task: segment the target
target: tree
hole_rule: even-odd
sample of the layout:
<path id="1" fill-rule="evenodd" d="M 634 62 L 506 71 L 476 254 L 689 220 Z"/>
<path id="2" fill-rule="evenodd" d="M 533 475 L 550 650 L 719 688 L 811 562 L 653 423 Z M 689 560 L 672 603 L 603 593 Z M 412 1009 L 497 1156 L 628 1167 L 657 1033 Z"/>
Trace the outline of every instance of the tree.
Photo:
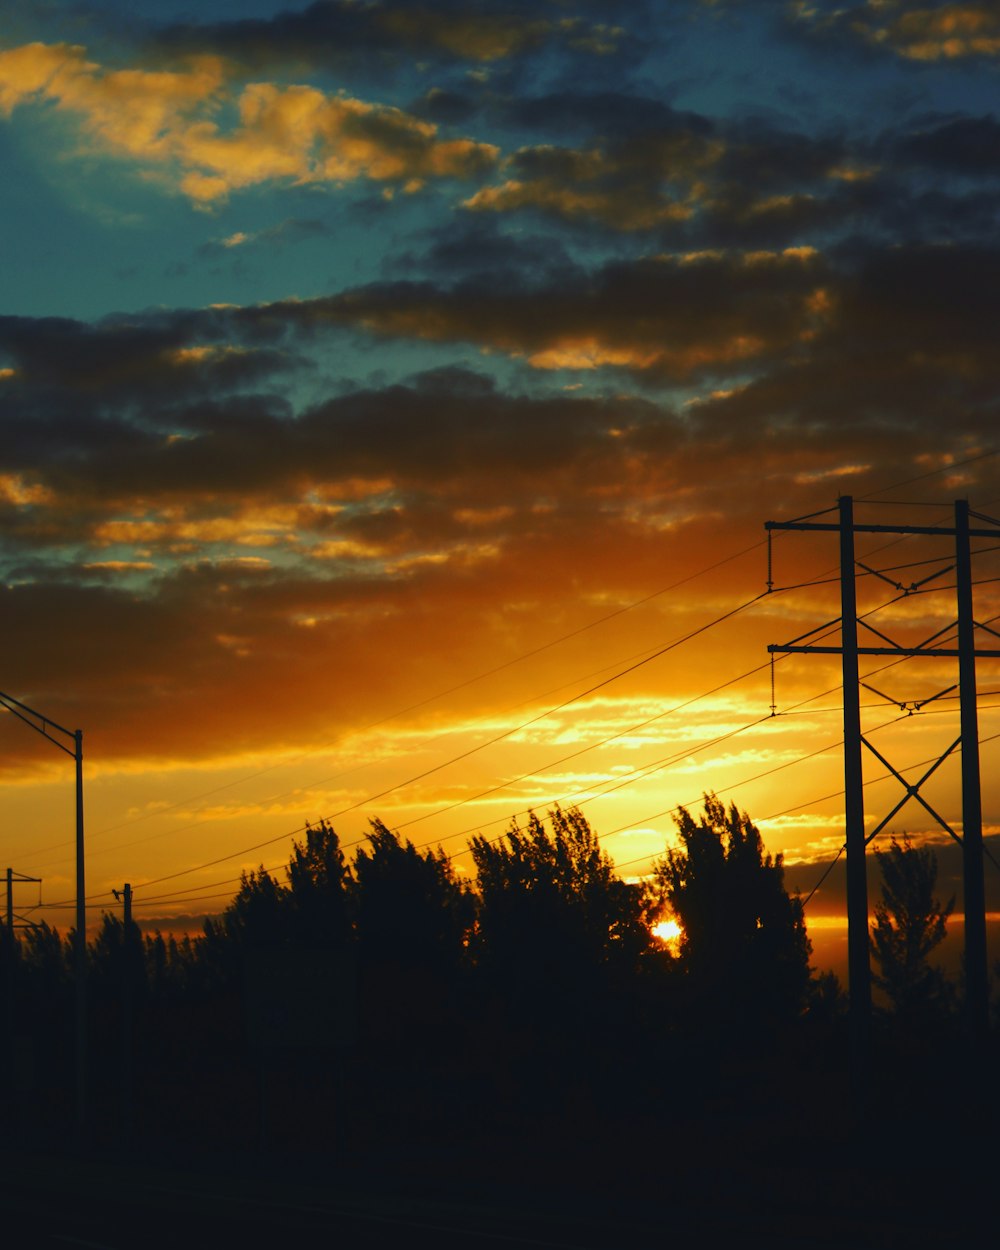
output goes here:
<path id="1" fill-rule="evenodd" d="M 334 828 L 324 820 L 315 825 L 307 825 L 305 843 L 293 842 L 293 850 L 287 868 L 289 899 L 296 944 L 315 949 L 345 950 L 351 944 L 353 935 L 351 908 L 352 876 Z"/>
<path id="2" fill-rule="evenodd" d="M 951 989 L 940 968 L 930 965 L 930 955 L 946 937 L 947 922 L 955 903 L 954 896 L 944 905 L 935 895 L 938 868 L 935 854 L 928 846 L 916 847 L 905 832 L 901 841 L 893 837 L 887 850 L 875 852 L 881 876 L 881 898 L 874 906 L 875 921 L 870 932 L 871 948 L 878 970 L 874 977 L 875 985 L 886 995 L 896 1016 L 912 1022 L 940 1014 L 950 1006 Z"/>
<path id="3" fill-rule="evenodd" d="M 403 842 L 379 820 L 372 820 L 368 836 L 369 848 L 359 847 L 354 864 L 354 909 L 360 957 L 367 962 L 385 962 L 437 971 L 453 971 L 461 961 L 473 922 L 474 902 L 468 887 L 463 884 L 443 851 L 420 851 L 409 841 Z"/>
<path id="4" fill-rule="evenodd" d="M 497 843 L 478 836 L 471 841 L 479 906 L 472 946 L 484 1025 L 474 1051 L 486 1059 L 498 1106 L 519 1106 L 530 1114 L 568 1099 L 566 1106 L 586 1108 L 596 1099 L 613 1099 L 623 1073 L 620 1064 L 624 1056 L 634 1063 L 632 1019 L 637 972 L 651 943 L 642 889 L 620 879 L 585 817 L 576 809 L 549 811 L 548 826 L 534 813 L 524 829 L 514 823 Z"/>
<path id="5" fill-rule="evenodd" d="M 575 975 L 592 976 L 599 970 L 631 970 L 651 941 L 640 888 L 622 881 L 584 816 L 575 807 L 565 811 L 557 807 L 548 813 L 551 835 L 539 817 L 532 812 L 525 830 L 513 823 L 499 843 L 478 836 L 469 843 L 476 869 L 480 909 L 475 948 L 480 962 L 495 967 L 502 965 L 521 982 L 536 978 L 556 985 Z"/>
<path id="6" fill-rule="evenodd" d="M 89 947 L 90 974 L 98 996 L 118 1001 L 126 985 L 132 994 L 141 995 L 145 989 L 146 973 L 143 941 L 137 925 L 133 921 L 128 924 L 111 913 L 103 912 L 99 929 Z"/>
<path id="7" fill-rule="evenodd" d="M 369 1089 L 369 1098 L 413 1099 L 415 1068 L 427 1075 L 431 1064 L 447 1053 L 451 1065 L 460 1030 L 462 997 L 466 982 L 467 944 L 474 918 L 475 900 L 442 850 L 419 850 L 377 820 L 371 821 L 367 847 L 357 849 L 351 889 L 357 944 L 360 1020 L 368 1056 L 379 1062 L 379 1094 Z M 408 1093 L 387 1077 L 386 1058 L 391 1054 L 394 1070 Z"/>
<path id="8" fill-rule="evenodd" d="M 226 942 L 239 948 L 249 945 L 275 945 L 284 938 L 287 927 L 288 891 L 262 866 L 255 870 L 241 872 L 239 889 L 218 920 L 207 919 L 205 923 L 205 934 L 209 942 Z"/>
<path id="9" fill-rule="evenodd" d="M 806 933 L 801 901 L 785 892 L 782 856 L 766 854 L 758 828 L 733 804 L 727 809 L 714 793 L 704 795 L 704 810 L 697 821 L 683 807 L 674 818 L 681 844 L 653 866 L 663 903 L 673 912 L 682 928 L 679 958 L 694 1004 L 715 1016 L 737 1014 L 749 1023 L 754 1017 L 764 1021 L 801 1012 L 809 988 L 811 947 Z"/>

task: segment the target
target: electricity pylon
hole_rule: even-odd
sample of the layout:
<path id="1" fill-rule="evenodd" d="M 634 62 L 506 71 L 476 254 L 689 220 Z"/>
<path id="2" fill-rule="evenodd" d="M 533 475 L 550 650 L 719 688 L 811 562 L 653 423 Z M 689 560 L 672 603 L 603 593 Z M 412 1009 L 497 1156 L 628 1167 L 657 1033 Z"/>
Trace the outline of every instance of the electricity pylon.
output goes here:
<path id="1" fill-rule="evenodd" d="M 971 538 L 1000 538 L 1000 521 L 971 511 L 966 500 L 955 500 L 953 526 L 858 524 L 854 519 L 854 500 L 847 496 L 839 498 L 837 522 L 807 518 L 786 522 L 766 521 L 768 530 L 823 531 L 839 534 L 841 615 L 839 646 L 805 641 L 828 626 L 820 626 L 788 644 L 769 644 L 769 653 L 839 654 L 842 661 L 849 985 L 852 1063 L 861 1087 L 867 1086 L 871 1021 L 871 981 L 865 849 L 912 797 L 961 845 L 963 855 L 966 1006 L 973 1043 L 980 1047 L 988 1030 L 988 986 L 983 869 L 982 811 L 976 685 L 976 658 L 1000 658 L 1000 649 L 976 648 L 977 629 L 1000 638 L 1000 634 L 973 619 Z M 861 732 L 859 692 L 859 657 L 865 655 L 899 657 L 957 658 L 961 733 L 913 785 L 909 782 Z M 903 646 L 857 615 L 856 569 L 882 576 L 856 559 L 855 534 L 924 535 L 954 539 L 953 562 L 908 587 L 895 586 L 906 596 L 946 572 L 955 571 L 956 619 L 916 646 Z M 906 793 L 893 809 L 866 835 L 862 767 L 864 747 L 898 780 Z M 962 834 L 957 833 L 920 792 L 923 785 L 957 748 L 961 750 Z M 859 644 L 859 625 L 876 639 L 872 645 Z M 956 645 L 947 646 L 944 636 L 954 632 Z M 970 526 L 970 516 L 990 527 Z"/>

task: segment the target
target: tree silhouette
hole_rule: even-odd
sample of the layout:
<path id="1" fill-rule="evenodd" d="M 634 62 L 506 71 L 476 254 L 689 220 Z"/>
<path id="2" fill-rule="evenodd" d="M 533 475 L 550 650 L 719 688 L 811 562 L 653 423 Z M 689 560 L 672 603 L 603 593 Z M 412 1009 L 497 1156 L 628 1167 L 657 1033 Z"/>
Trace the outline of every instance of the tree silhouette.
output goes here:
<path id="1" fill-rule="evenodd" d="M 296 944 L 315 949 L 343 950 L 351 944 L 353 934 L 352 911 L 352 875 L 333 827 L 324 820 L 315 825 L 307 825 L 305 842 L 295 841 L 287 869 L 289 900 L 293 937 Z"/>
<path id="2" fill-rule="evenodd" d="M 475 945 L 478 961 L 493 966 L 503 965 L 518 979 L 538 978 L 553 985 L 577 975 L 595 975 L 600 970 L 632 969 L 650 941 L 642 890 L 621 880 L 584 816 L 576 808 L 549 811 L 550 835 L 539 817 L 532 812 L 525 830 L 513 823 L 502 840 L 493 843 L 478 835 L 469 843 L 476 869 L 480 909 Z"/>
<path id="3" fill-rule="evenodd" d="M 669 850 L 653 869 L 663 899 L 682 926 L 679 961 L 695 1005 L 714 1018 L 720 1014 L 742 1016 L 747 1025 L 755 1019 L 764 1022 L 801 1012 L 808 992 L 811 946 L 806 933 L 801 902 L 786 893 L 781 855 L 766 854 L 758 829 L 734 804 L 727 809 L 714 793 L 704 795 L 704 809 L 697 821 L 682 807 L 675 819 L 681 847 Z"/>
<path id="4" fill-rule="evenodd" d="M 261 867 L 241 874 L 239 890 L 218 919 L 206 918 L 203 937 L 198 944 L 198 962 L 205 981 L 211 986 L 233 988 L 241 982 L 247 949 L 287 945 L 291 936 L 289 891 Z"/>
<path id="5" fill-rule="evenodd" d="M 470 848 L 477 872 L 478 918 L 472 944 L 477 988 L 484 1014 L 477 1054 L 487 1056 L 495 1106 L 533 1114 L 560 1104 L 585 1121 L 594 1098 L 613 1097 L 610 1070 L 629 1049 L 629 1013 L 625 1004 L 644 953 L 651 944 L 642 889 L 621 880 L 580 810 L 556 808 L 548 813 L 549 828 L 533 813 L 524 829 L 514 823 L 495 844 L 480 836 L 471 840 Z"/>
<path id="6" fill-rule="evenodd" d="M 930 965 L 930 955 L 946 937 L 947 921 L 954 906 L 954 896 L 943 906 L 935 894 L 938 868 L 935 854 L 928 846 L 916 847 L 905 832 L 900 840 L 893 837 L 887 850 L 875 850 L 881 877 L 881 898 L 874 906 L 875 921 L 871 928 L 871 950 L 878 969 L 874 977 L 875 984 L 886 995 L 896 1016 L 911 1021 L 925 1020 L 946 1010 L 951 1002 L 951 989 L 940 968 Z"/>
<path id="7" fill-rule="evenodd" d="M 369 846 L 358 848 L 354 865 L 354 911 L 360 956 L 363 962 L 418 966 L 443 972 L 455 970 L 463 957 L 474 916 L 474 899 L 442 851 L 418 851 L 410 841 L 403 842 L 379 820 L 371 821 L 368 837 Z"/>
<path id="8" fill-rule="evenodd" d="M 133 995 L 141 995 L 145 988 L 146 978 L 146 964 L 143 940 L 137 926 L 133 921 L 127 925 L 113 913 L 104 912 L 97 933 L 89 945 L 89 962 L 91 979 L 98 996 L 118 1000 L 125 985 Z"/>

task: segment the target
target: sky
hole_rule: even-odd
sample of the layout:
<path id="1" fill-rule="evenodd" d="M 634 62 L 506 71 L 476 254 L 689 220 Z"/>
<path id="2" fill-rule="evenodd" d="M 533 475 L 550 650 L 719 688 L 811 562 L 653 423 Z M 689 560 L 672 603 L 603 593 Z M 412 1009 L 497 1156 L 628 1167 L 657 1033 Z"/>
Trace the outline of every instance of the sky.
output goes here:
<path id="1" fill-rule="evenodd" d="M 558 803 L 579 803 L 625 876 L 642 876 L 673 837 L 672 811 L 712 790 L 748 811 L 806 895 L 844 842 L 837 657 L 784 655 L 770 668 L 768 650 L 839 617 L 837 535 L 778 532 L 769 556 L 764 525 L 831 509 L 851 494 L 861 523 L 951 525 L 957 498 L 987 518 L 1000 512 L 997 327 L 1000 323 L 1000 7 L 995 3 L 530 0 L 323 0 L 309 5 L 142 2 L 0 4 L 0 564 L 0 690 L 84 736 L 88 894 L 94 923 L 128 880 L 141 924 L 180 927 L 224 906 L 244 868 L 281 866 L 307 823 L 329 818 L 350 847 L 377 817 L 420 845 L 442 845 L 466 871 L 465 841 Z M 18 885 L 15 909 L 63 925 L 73 893 L 73 761 L 11 715 L 0 720 L 0 861 L 43 885 Z M 957 714 L 950 661 L 865 659 L 864 731 L 912 782 L 957 736 Z M 858 604 L 887 636 L 910 646 L 955 618 L 949 539 L 859 534 Z M 987 841 L 1000 833 L 996 777 L 1000 667 L 978 665 Z M 945 890 L 960 889 L 960 863 L 948 834 L 912 799 L 885 828 L 935 841 Z M 806 909 L 814 942 L 843 927 L 842 860 Z M 989 537 L 975 540 L 976 620 L 996 617 L 998 564 Z M 921 791 L 953 829 L 962 826 L 955 753 Z M 871 829 L 905 793 L 866 752 L 866 809 Z M 987 863 L 989 905 L 1000 912 L 1000 872 Z"/>

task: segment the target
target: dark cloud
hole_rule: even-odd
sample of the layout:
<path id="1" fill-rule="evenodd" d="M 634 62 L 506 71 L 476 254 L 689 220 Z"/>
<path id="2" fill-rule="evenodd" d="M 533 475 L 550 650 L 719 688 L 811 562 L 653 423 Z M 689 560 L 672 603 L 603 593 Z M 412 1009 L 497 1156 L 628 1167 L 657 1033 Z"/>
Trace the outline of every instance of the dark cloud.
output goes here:
<path id="1" fill-rule="evenodd" d="M 438 125 L 460 125 L 468 123 L 477 113 L 478 105 L 473 96 L 466 92 L 433 87 L 411 105 L 411 112 Z"/>
<path id="2" fill-rule="evenodd" d="M 944 242 L 964 245 L 989 244 L 996 236 L 997 221 L 1000 217 L 1000 186 L 991 190 L 979 190 L 962 194 L 941 188 L 915 192 L 908 197 L 898 196 L 874 205 L 868 221 L 884 226 L 887 237 L 909 245 L 926 241 Z"/>
<path id="3" fill-rule="evenodd" d="M 174 24 L 157 31 L 149 40 L 150 52 L 173 55 L 213 50 L 256 70 L 285 65 L 349 73 L 386 71 L 413 57 L 490 64 L 533 53 L 554 42 L 565 52 L 594 57 L 612 56 L 629 37 L 613 19 L 613 6 L 582 0 L 568 9 L 563 5 L 530 3 L 525 0 L 440 0 L 432 5 L 413 0 L 392 0 L 379 4 L 357 4 L 349 0 L 320 0 L 301 10 L 285 10 L 269 18 Z"/>
<path id="4" fill-rule="evenodd" d="M 385 267 L 393 273 L 419 272 L 450 282 L 472 277 L 497 289 L 524 284 L 533 281 L 552 281 L 563 272 L 572 273 L 574 264 L 562 240 L 549 234 L 504 231 L 497 219 L 482 215 L 469 215 L 437 230 L 425 232 L 416 242 L 424 244 L 423 250 L 409 249 L 392 257 Z"/>
<path id="5" fill-rule="evenodd" d="M 510 99 L 498 107 L 505 121 L 512 126 L 527 130 L 542 130 L 547 134 L 598 135 L 617 140 L 640 140 L 644 138 L 661 141 L 672 136 L 710 138 L 716 125 L 707 117 L 688 111 L 678 111 L 662 99 L 616 91 L 597 90 L 588 92 L 568 91 Z"/>
<path id="6" fill-rule="evenodd" d="M 579 268 L 561 274 L 558 284 L 513 283 L 499 291 L 473 280 L 450 287 L 416 282 L 378 283 L 320 300 L 273 304 L 261 309 L 244 309 L 233 315 L 240 324 L 285 322 L 312 332 L 325 325 L 352 325 L 378 335 L 446 342 L 468 342 L 526 357 L 542 368 L 614 365 L 638 374 L 667 379 L 689 379 L 757 364 L 793 349 L 810 324 L 810 301 L 817 286 L 827 279 L 827 267 L 818 253 L 796 252 L 753 255 L 704 254 L 688 258 L 666 256 L 612 263 L 592 272 Z"/>
<path id="7" fill-rule="evenodd" d="M 327 487 L 351 479 L 391 480 L 396 487 L 443 490 L 461 500 L 514 492 L 519 481 L 534 483 L 591 461 L 597 475 L 607 475 L 628 444 L 619 440 L 623 430 L 660 417 L 657 409 L 638 400 L 613 402 L 582 398 L 516 398 L 498 391 L 488 377 L 447 368 L 420 376 L 407 385 L 349 393 L 291 417 L 284 401 L 249 394 L 145 410 L 139 423 L 126 414 L 73 413 L 43 422 L 9 423 L 2 465 L 9 471 L 31 471 L 33 483 L 56 493 L 54 511 L 73 518 L 80 535 L 89 529 L 82 508 L 96 525 L 109 512 L 141 499 L 149 509 L 174 502 L 299 499 L 311 487 Z M 176 542 L 176 533 L 167 525 L 162 541 Z"/>
<path id="8" fill-rule="evenodd" d="M 989 222 L 983 217 L 995 188 L 996 121 L 991 117 L 933 120 L 903 135 L 893 130 L 877 140 L 859 139 L 842 132 L 817 134 L 783 128 L 762 117 L 726 122 L 674 111 L 657 102 L 621 97 L 619 119 L 595 134 L 588 127 L 600 124 L 601 110 L 588 114 L 574 96 L 522 102 L 527 117 L 537 105 L 540 127 L 557 134 L 562 113 L 591 137 L 583 146 L 569 147 L 550 142 L 516 149 L 503 161 L 496 180 L 463 202 L 469 212 L 507 217 L 530 214 L 535 222 L 573 228 L 578 237 L 635 235 L 661 238 L 670 247 L 825 245 L 859 230 L 873 229 L 906 242 L 925 234 L 933 238 L 982 236 Z M 938 174 L 938 185 L 928 186 L 928 173 Z"/>
<path id="9" fill-rule="evenodd" d="M 992 116 L 927 119 L 921 127 L 897 138 L 894 145 L 895 155 L 903 162 L 973 178 L 1000 179 L 1000 122 Z"/>
<path id="10" fill-rule="evenodd" d="M 209 390 L 237 390 L 305 363 L 300 358 L 272 347 L 245 347 L 221 341 L 224 331 L 216 315 L 179 313 L 113 317 L 92 325 L 59 317 L 35 320 L 0 316 L 0 358 L 12 373 L 0 390 L 0 420 L 7 414 L 15 421 L 33 411 L 50 417 L 71 401 L 103 407 L 134 398 L 164 404 Z"/>
<path id="11" fill-rule="evenodd" d="M 858 457 L 888 461 L 904 444 L 909 454 L 935 454 L 955 445 L 971 447 L 992 445 L 999 410 L 997 385 L 1000 378 L 992 331 L 1000 316 L 997 282 L 1000 275 L 1000 254 L 994 249 L 951 246 L 922 246 L 881 251 L 861 248 L 843 264 L 840 280 L 829 288 L 832 314 L 825 328 L 795 362 L 783 363 L 744 386 L 709 402 L 699 410 L 707 428 L 718 422 L 728 431 L 751 430 L 765 422 L 805 443 L 855 446 Z"/>
<path id="12" fill-rule="evenodd" d="M 526 278 L 528 256 L 496 237 L 494 261 L 452 286 L 421 281 L 375 284 L 316 300 L 107 320 L 92 326 L 67 320 L 8 318 L 0 323 L 0 339 L 11 374 L 1 381 L 4 471 L 23 473 L 75 506 L 114 508 L 126 500 L 296 498 L 312 486 L 358 479 L 495 501 L 522 481 L 528 494 L 567 472 L 578 483 L 607 485 L 634 453 L 673 455 L 689 440 L 725 438 L 741 448 L 763 428 L 800 428 L 799 440 L 839 443 L 848 429 L 864 443 L 880 429 L 906 430 L 939 440 L 942 414 L 950 413 L 952 433 L 985 434 L 996 411 L 995 325 L 1000 324 L 1000 252 L 985 246 L 847 246 L 836 252 L 719 252 L 611 263 L 591 271 L 564 263 Z M 405 384 L 348 391 L 297 411 L 285 396 L 265 391 L 291 364 L 311 357 L 329 330 L 470 344 L 526 358 L 542 381 L 556 369 L 622 371 L 646 382 L 712 380 L 719 394 L 696 405 L 682 424 L 652 400 L 508 394 L 482 374 L 452 367 L 418 376 Z M 470 269 L 483 238 L 472 237 L 438 242 L 440 267 L 458 267 L 464 246 Z M 507 282 L 500 279 L 505 256 L 518 266 Z"/>
<path id="13" fill-rule="evenodd" d="M 798 187 L 810 187 L 828 177 L 831 171 L 848 163 L 855 155 L 843 135 L 818 135 L 779 129 L 764 120 L 742 120 L 724 128 L 724 150 L 719 159 L 716 172 L 722 182 L 734 182 L 762 193 Z"/>

